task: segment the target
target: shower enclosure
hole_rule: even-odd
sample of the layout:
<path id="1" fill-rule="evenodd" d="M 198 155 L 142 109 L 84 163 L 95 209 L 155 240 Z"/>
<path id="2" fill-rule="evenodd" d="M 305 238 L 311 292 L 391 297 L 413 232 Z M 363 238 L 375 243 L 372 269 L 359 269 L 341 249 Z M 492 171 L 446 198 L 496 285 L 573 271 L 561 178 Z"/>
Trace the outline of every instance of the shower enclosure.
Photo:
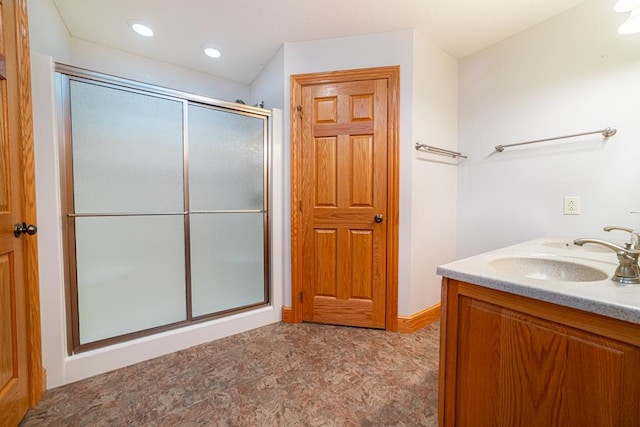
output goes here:
<path id="1" fill-rule="evenodd" d="M 268 110 L 188 94 L 58 65 L 56 75 L 62 135 L 63 230 L 65 246 L 70 351 L 77 352 L 269 304 L 268 261 Z"/>

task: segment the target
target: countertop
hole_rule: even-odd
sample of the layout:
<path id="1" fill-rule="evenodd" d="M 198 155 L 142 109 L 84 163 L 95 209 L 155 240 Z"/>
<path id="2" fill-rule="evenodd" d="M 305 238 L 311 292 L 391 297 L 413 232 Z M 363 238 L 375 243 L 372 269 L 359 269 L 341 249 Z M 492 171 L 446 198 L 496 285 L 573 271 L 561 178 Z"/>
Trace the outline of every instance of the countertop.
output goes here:
<path id="1" fill-rule="evenodd" d="M 479 285 L 489 288 L 553 303 L 626 321 L 640 325 L 640 285 L 624 285 L 610 280 L 618 264 L 615 252 L 601 246 L 590 244 L 575 246 L 572 238 L 552 237 L 544 237 L 441 265 L 437 269 L 437 274 L 446 277 Z M 541 279 L 525 276 L 516 272 L 508 272 L 495 266 L 495 260 L 509 257 L 544 258 L 570 262 L 598 269 L 607 275 L 605 279 L 592 281 L 570 281 Z"/>

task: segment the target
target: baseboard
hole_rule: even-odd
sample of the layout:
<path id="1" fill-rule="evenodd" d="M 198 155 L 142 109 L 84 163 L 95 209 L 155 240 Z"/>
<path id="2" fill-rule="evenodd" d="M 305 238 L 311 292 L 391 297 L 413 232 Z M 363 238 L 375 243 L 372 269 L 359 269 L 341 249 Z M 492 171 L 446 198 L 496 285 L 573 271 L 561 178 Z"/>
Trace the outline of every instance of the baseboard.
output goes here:
<path id="1" fill-rule="evenodd" d="M 293 320 L 293 315 L 292 308 L 290 307 L 283 306 L 282 309 L 282 321 L 286 323 L 294 323 Z"/>
<path id="2" fill-rule="evenodd" d="M 413 333 L 430 324 L 440 319 L 440 304 L 436 304 L 436 305 L 421 311 L 411 316 L 398 316 L 398 332 L 405 333 Z M 292 308 L 284 306 L 282 308 L 282 321 L 286 323 L 294 323 Z"/>
<path id="3" fill-rule="evenodd" d="M 413 333 L 430 324 L 440 319 L 440 303 L 435 305 L 410 316 L 398 316 L 398 332 L 405 333 Z"/>

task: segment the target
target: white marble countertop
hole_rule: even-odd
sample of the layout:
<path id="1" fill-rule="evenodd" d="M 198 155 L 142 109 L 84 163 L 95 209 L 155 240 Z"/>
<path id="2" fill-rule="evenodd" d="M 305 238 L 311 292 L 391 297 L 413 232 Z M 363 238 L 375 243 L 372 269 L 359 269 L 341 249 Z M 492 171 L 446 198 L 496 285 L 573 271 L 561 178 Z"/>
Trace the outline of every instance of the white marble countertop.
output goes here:
<path id="1" fill-rule="evenodd" d="M 640 285 L 622 285 L 611 280 L 618 263 L 615 252 L 599 245 L 587 244 L 582 247 L 574 245 L 572 238 L 544 237 L 442 265 L 437 268 L 438 275 L 552 303 L 631 322 L 640 325 Z M 515 271 L 508 272 L 496 266 L 495 260 L 511 257 L 542 258 L 569 262 L 594 268 L 606 274 L 606 279 L 589 281 L 571 281 L 539 279 L 530 274 L 527 276 Z"/>

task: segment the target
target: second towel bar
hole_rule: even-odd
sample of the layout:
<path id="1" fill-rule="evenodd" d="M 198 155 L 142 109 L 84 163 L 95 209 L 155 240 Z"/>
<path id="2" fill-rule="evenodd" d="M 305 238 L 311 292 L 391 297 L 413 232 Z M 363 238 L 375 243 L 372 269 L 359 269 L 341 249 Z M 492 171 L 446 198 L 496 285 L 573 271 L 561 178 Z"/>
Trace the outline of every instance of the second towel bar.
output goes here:
<path id="1" fill-rule="evenodd" d="M 610 137 L 616 134 L 617 130 L 614 128 L 608 127 L 601 130 L 587 132 L 555 137 L 523 142 L 505 145 L 499 145 L 495 146 L 495 152 L 503 152 L 505 148 L 535 143 L 543 142 L 575 137 L 588 135 L 600 133 L 606 138 Z"/>

